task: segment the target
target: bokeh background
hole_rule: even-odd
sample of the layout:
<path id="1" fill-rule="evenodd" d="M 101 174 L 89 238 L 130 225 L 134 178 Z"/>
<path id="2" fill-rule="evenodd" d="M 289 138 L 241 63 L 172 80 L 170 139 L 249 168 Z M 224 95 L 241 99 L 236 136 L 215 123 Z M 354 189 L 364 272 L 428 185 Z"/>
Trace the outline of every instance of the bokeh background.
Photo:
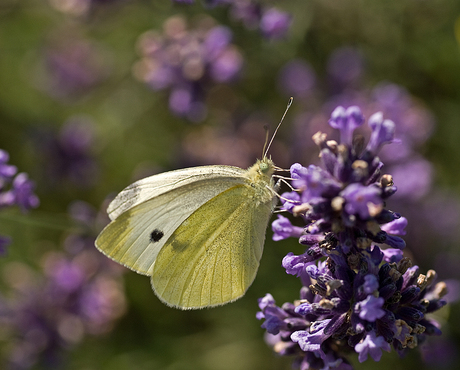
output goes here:
<path id="1" fill-rule="evenodd" d="M 94 238 L 107 222 L 104 210 L 111 197 L 134 180 L 166 170 L 202 164 L 228 164 L 248 168 L 261 154 L 265 136 L 264 125 L 275 128 L 291 95 L 295 99 L 270 153 L 278 166 L 318 162 L 311 136 L 319 130 L 329 132 L 326 121 L 336 105 L 359 105 L 367 117 L 379 110 L 397 123 L 397 135 L 404 143 L 386 148 L 383 155 L 400 191 L 389 206 L 409 219 L 406 251 L 424 271 L 433 268 L 455 288 L 460 275 L 459 221 L 460 210 L 460 2 L 448 0 L 290 0 L 278 1 L 246 0 L 197 1 L 145 0 L 0 0 L 0 148 L 11 154 L 9 162 L 33 179 L 41 206 L 26 213 L 14 207 L 0 208 L 0 234 L 13 240 L 0 259 L 0 369 L 80 369 L 84 370 L 211 369 L 291 369 L 291 359 L 276 357 L 263 340 L 264 331 L 255 317 L 258 298 L 270 292 L 279 304 L 297 299 L 300 282 L 281 268 L 281 258 L 289 252 L 302 253 L 304 249 L 294 240 L 273 243 L 269 229 L 259 275 L 243 299 L 219 308 L 184 312 L 166 307 L 152 293 L 148 279 L 111 263 L 93 248 Z M 380 363 L 353 361 L 357 369 L 457 369 L 459 360 L 460 321 L 454 288 L 449 298 L 453 303 L 439 311 L 443 333 L 401 360 L 393 353 L 385 353 Z"/>

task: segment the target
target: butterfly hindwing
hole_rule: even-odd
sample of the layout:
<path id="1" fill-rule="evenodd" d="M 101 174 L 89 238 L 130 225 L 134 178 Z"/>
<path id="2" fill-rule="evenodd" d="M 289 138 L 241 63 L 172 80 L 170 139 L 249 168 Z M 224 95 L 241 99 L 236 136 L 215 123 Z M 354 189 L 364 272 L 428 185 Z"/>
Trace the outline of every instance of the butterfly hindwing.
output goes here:
<path id="1" fill-rule="evenodd" d="M 254 202 L 251 196 L 254 189 L 247 183 L 229 188 L 200 207 L 177 228 L 158 254 L 152 272 L 152 286 L 157 295 L 167 304 L 185 309 L 219 305 L 235 300 L 243 295 L 254 280 L 262 253 L 265 236 L 265 231 L 272 209 L 272 202 L 260 203 Z"/>

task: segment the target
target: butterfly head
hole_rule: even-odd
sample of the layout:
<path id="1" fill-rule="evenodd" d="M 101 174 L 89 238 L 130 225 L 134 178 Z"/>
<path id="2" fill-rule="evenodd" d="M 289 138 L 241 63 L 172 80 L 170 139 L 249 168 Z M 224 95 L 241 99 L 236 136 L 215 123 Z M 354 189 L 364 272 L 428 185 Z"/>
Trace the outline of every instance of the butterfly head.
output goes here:
<path id="1" fill-rule="evenodd" d="M 270 183 L 273 174 L 275 170 L 275 166 L 272 160 L 266 157 L 261 160 L 257 160 L 257 161 L 253 166 L 248 169 L 248 176 L 253 183 Z"/>
<path id="2" fill-rule="evenodd" d="M 272 178 L 271 177 L 275 171 L 275 165 L 273 161 L 269 158 L 265 157 L 261 160 L 257 161 L 258 167 L 258 171 L 259 171 L 261 175 L 267 176 L 268 178 Z"/>

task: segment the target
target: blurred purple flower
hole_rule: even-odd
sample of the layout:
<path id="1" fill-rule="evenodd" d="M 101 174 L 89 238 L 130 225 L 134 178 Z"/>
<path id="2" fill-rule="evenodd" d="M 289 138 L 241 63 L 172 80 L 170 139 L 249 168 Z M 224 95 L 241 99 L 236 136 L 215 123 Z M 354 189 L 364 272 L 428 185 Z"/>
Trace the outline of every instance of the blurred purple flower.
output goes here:
<path id="1" fill-rule="evenodd" d="M 24 212 L 39 206 L 39 198 L 34 194 L 35 186 L 34 182 L 29 179 L 27 173 L 17 173 L 17 167 L 12 165 L 8 164 L 9 158 L 9 154 L 4 150 L 0 149 L 0 209 L 8 207 L 17 206 Z M 12 242 L 11 238 L 0 235 L 0 255 L 6 254 L 6 247 Z"/>
<path id="2" fill-rule="evenodd" d="M 286 36 L 290 26 L 291 22 L 291 16 L 287 13 L 279 10 L 275 8 L 267 8 L 262 14 L 260 22 L 260 28 L 262 32 L 267 38 L 272 39 L 280 39 Z"/>
<path id="3" fill-rule="evenodd" d="M 122 1 L 124 0 L 77 0 L 79 1 L 71 0 L 49 0 L 50 5 L 52 6 L 57 10 L 63 13 L 68 14 L 74 16 L 87 16 L 93 9 L 99 5 L 107 5 L 118 2 Z"/>
<path id="4" fill-rule="evenodd" d="M 73 186 L 82 186 L 86 187 L 94 185 L 98 179 L 98 165 L 94 156 L 93 151 L 95 137 L 94 128 L 94 122 L 87 117 L 78 116 L 74 116 L 65 121 L 58 133 L 43 130 L 38 132 L 35 136 L 39 152 L 43 154 L 43 164 L 47 178 L 47 183 L 62 186 L 62 183 L 69 183 Z"/>
<path id="5" fill-rule="evenodd" d="M 261 19 L 261 15 L 263 10 L 263 6 L 260 2 L 252 0 L 228 0 L 231 4 L 230 8 L 230 12 L 232 17 L 237 20 L 242 21 L 246 28 L 253 30 L 258 28 Z"/>
<path id="6" fill-rule="evenodd" d="M 78 39 L 73 36 L 67 37 L 60 35 L 58 40 L 46 47 L 43 52 L 43 72 L 37 74 L 36 81 L 41 89 L 45 90 L 49 95 L 57 99 L 64 100 L 70 100 L 78 98 L 87 93 L 105 79 L 110 71 L 110 60 L 103 48 L 87 40 L 82 39 Z"/>
<path id="7" fill-rule="evenodd" d="M 5 151 L 1 149 L 0 150 L 0 189 L 2 189 L 4 185 L 5 181 L 8 181 L 16 174 L 17 170 L 16 166 L 7 164 L 9 160 L 9 154 Z"/>
<path id="8" fill-rule="evenodd" d="M 57 367 L 63 352 L 72 348 L 83 340 L 86 335 L 99 335 L 110 331 L 115 321 L 124 313 L 126 305 L 120 279 L 121 269 L 94 249 L 94 237 L 87 237 L 87 225 L 83 225 L 84 233 L 69 235 L 66 242 L 80 245 L 75 248 L 66 248 L 68 252 L 50 252 L 43 257 L 43 275 L 29 272 L 26 267 L 19 267 L 18 263 L 5 266 L 5 270 L 14 275 L 20 274 L 21 279 L 10 277 L 11 293 L 6 297 L 0 297 L 0 317 L 2 328 L 10 333 L 9 349 L 5 354 L 10 369 L 27 369 L 35 367 Z M 95 215 L 90 209 L 84 210 L 85 204 L 81 202 L 76 204 L 76 214 Z M 92 217 L 90 224 L 94 226 L 96 220 Z"/>
<path id="9" fill-rule="evenodd" d="M 33 182 L 29 179 L 27 173 L 19 173 L 14 179 L 12 185 L 12 192 L 14 195 L 14 203 L 18 205 L 24 212 L 32 208 L 36 208 L 39 204 L 39 200 L 37 196 L 33 193 L 35 186 Z"/>
<path id="10" fill-rule="evenodd" d="M 11 244 L 12 240 L 10 237 L 0 235 L 0 256 L 4 256 L 6 253 L 6 248 Z"/>
<path id="11" fill-rule="evenodd" d="M 454 369 L 457 365 L 459 360 L 459 356 L 458 345 L 454 342 L 446 338 L 436 338 L 436 340 L 429 340 L 421 345 L 421 351 L 423 359 L 426 364 L 432 368 L 441 369 Z"/>
<path id="12" fill-rule="evenodd" d="M 349 86 L 356 83 L 363 74 L 364 72 L 364 59 L 360 50 L 352 47 L 341 47 L 343 48 L 336 49 L 330 56 L 327 63 L 327 69 L 334 91 L 341 91 L 345 86 Z"/>
<path id="13" fill-rule="evenodd" d="M 430 162 L 423 158 L 412 157 L 407 161 L 399 163 L 393 165 L 392 170 L 392 174 L 394 181 L 398 187 L 398 191 L 396 197 L 400 198 L 411 199 L 412 201 L 416 201 L 427 195 L 431 189 L 434 172 L 433 166 Z"/>
<path id="14" fill-rule="evenodd" d="M 135 66 L 135 75 L 155 90 L 170 90 L 169 101 L 170 110 L 176 115 L 183 117 L 195 122 L 203 120 L 207 113 L 204 101 L 208 90 L 217 83 L 228 83 L 236 79 L 243 66 L 243 59 L 237 48 L 231 44 L 232 34 L 228 28 L 221 26 L 210 27 L 208 22 L 204 22 L 194 29 L 188 31 L 186 21 L 180 17 L 172 17 L 165 22 L 163 34 L 159 35 L 151 31 L 144 33 L 139 40 L 139 46 L 142 58 Z"/>
<path id="15" fill-rule="evenodd" d="M 230 9 L 230 14 L 234 19 L 242 21 L 247 28 L 252 30 L 259 28 L 264 36 L 270 39 L 279 39 L 285 37 L 292 22 L 292 18 L 290 14 L 279 10 L 277 8 L 266 6 L 263 1 L 257 0 L 203 0 L 207 7 L 224 6 L 228 6 Z M 195 0 L 172 0 L 173 2 L 187 4 L 193 4 Z"/>
<path id="16" fill-rule="evenodd" d="M 315 85 L 316 77 L 312 67 L 306 62 L 300 59 L 296 59 L 285 64 L 279 73 L 278 80 L 278 84 L 280 88 L 287 96 L 304 97 L 311 93 Z"/>
<path id="17" fill-rule="evenodd" d="M 278 215 L 278 219 L 272 223 L 272 229 L 274 233 L 273 236 L 273 240 L 277 241 L 285 239 L 291 237 L 300 237 L 304 229 L 300 227 L 293 226 L 288 218 L 284 217 L 285 216 Z"/>

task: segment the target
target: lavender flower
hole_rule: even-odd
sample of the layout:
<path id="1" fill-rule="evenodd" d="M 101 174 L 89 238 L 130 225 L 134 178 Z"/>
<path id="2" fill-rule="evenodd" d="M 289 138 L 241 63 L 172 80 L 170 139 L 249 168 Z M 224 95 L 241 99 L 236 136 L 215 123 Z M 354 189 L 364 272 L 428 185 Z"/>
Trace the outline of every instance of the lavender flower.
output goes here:
<path id="1" fill-rule="evenodd" d="M 37 148 L 43 155 L 43 165 L 48 184 L 58 184 L 69 183 L 73 186 L 84 187 L 92 186 L 97 182 L 98 176 L 98 166 L 93 153 L 95 135 L 94 130 L 95 123 L 87 117 L 81 116 L 74 116 L 66 120 L 58 132 L 52 132 L 41 129 L 34 135 L 37 143 Z"/>
<path id="2" fill-rule="evenodd" d="M 239 51 L 231 42 L 232 34 L 230 30 L 223 26 L 209 27 L 209 22 L 204 22 L 192 31 L 187 29 L 186 21 L 180 17 L 172 17 L 164 23 L 164 33 L 160 35 L 150 31 L 141 36 L 139 43 L 142 56 L 142 60 L 135 65 L 135 75 L 155 90 L 169 90 L 169 108 L 175 114 L 193 121 L 200 121 L 206 117 L 206 108 L 204 102 L 207 92 L 212 85 L 217 83 L 230 82 L 236 79 L 243 65 L 243 59 Z"/>
<path id="3" fill-rule="evenodd" d="M 76 16 L 86 16 L 96 7 L 102 5 L 107 5 L 121 1 L 122 0 L 81 0 L 77 1 L 73 0 L 49 0 L 50 5 L 54 7 L 57 10 L 69 15 Z"/>
<path id="4" fill-rule="evenodd" d="M 279 88 L 288 96 L 293 96 L 300 97 L 307 96 L 312 93 L 316 81 L 316 77 L 311 66 L 303 60 L 298 59 L 289 62 L 281 69 L 278 80 Z"/>
<path id="5" fill-rule="evenodd" d="M 8 331 L 9 345 L 5 357 L 8 369 L 28 369 L 37 365 L 41 367 L 58 368 L 63 353 L 77 345 L 88 335 L 100 335 L 111 330 L 115 322 L 125 311 L 125 298 L 120 280 L 121 270 L 119 266 L 98 253 L 93 249 L 94 239 L 90 232 L 94 226 L 96 214 L 86 203 L 79 202 L 72 205 L 70 212 L 79 224 L 79 229 L 84 231 L 80 234 L 70 234 L 65 241 L 65 252 L 49 252 L 43 257 L 43 273 L 33 272 L 22 264 L 13 262 L 5 267 L 5 275 L 12 276 L 9 281 L 11 288 L 8 296 L 0 297 L 0 320 L 2 330 Z M 19 273 L 22 279 L 16 279 Z"/>
<path id="6" fill-rule="evenodd" d="M 85 95 L 93 88 L 105 80 L 110 71 L 110 59 L 108 54 L 102 46 L 85 39 L 81 39 L 74 37 L 66 37 L 60 36 L 57 40 L 47 46 L 43 51 L 43 56 L 38 67 L 42 69 L 34 78 L 39 88 L 43 90 L 55 99 L 67 101 L 77 99 Z"/>
<path id="7" fill-rule="evenodd" d="M 0 148 L 0 209 L 15 206 L 17 206 L 24 212 L 39 206 L 39 199 L 34 193 L 35 185 L 28 177 L 27 173 L 17 173 L 17 167 L 13 165 L 8 164 L 9 158 L 9 154 Z M 0 255 L 4 255 L 6 252 L 6 248 L 11 242 L 11 238 L 0 235 Z"/>
<path id="8" fill-rule="evenodd" d="M 360 50 L 352 47 L 343 47 L 334 51 L 329 58 L 327 64 L 327 69 L 331 84 L 334 90 L 338 91 L 355 84 L 358 82 L 364 71 L 364 59 Z"/>
<path id="9" fill-rule="evenodd" d="M 285 37 L 290 26 L 291 22 L 291 17 L 288 13 L 280 11 L 275 8 L 270 8 L 263 12 L 262 17 L 260 21 L 260 28 L 262 32 L 267 38 L 274 39 L 279 39 Z"/>
<path id="10" fill-rule="evenodd" d="M 375 111 L 381 111 L 385 119 L 395 122 L 395 136 L 400 142 L 394 145 L 384 145 L 378 154 L 385 167 L 387 173 L 391 173 L 393 180 L 398 185 L 398 191 L 387 201 L 390 208 L 397 202 L 399 212 L 407 216 L 412 221 L 407 227 L 408 237 L 415 247 L 411 252 L 417 255 L 417 261 L 425 265 L 430 264 L 432 259 L 431 246 L 436 243 L 438 253 L 449 245 L 455 244 L 459 236 L 460 204 L 456 195 L 446 190 L 434 186 L 435 166 L 423 156 L 425 143 L 433 133 L 436 122 L 432 112 L 426 108 L 420 100 L 410 94 L 404 87 L 388 82 L 382 82 L 370 89 L 363 85 L 365 71 L 361 69 L 365 64 L 362 59 L 364 55 L 358 48 L 341 48 L 331 54 L 328 64 L 328 90 L 320 89 L 322 83 L 316 75 L 318 83 L 308 97 L 301 95 L 294 95 L 302 99 L 306 110 L 296 117 L 294 125 L 296 131 L 293 136 L 298 139 L 291 143 L 291 158 L 308 157 L 314 164 L 318 159 L 315 146 L 302 139 L 306 136 L 311 136 L 319 130 L 328 135 L 329 139 L 337 137 L 337 132 L 323 125 L 336 106 L 360 106 L 365 116 L 370 117 Z M 371 131 L 369 125 L 362 125 L 354 132 L 368 138 Z M 450 270 L 443 268 L 443 277 L 459 278 L 459 269 Z M 384 256 L 385 261 L 396 262 L 397 258 L 402 258 L 402 255 Z M 432 227 L 434 221 L 437 227 Z"/>
<path id="11" fill-rule="evenodd" d="M 205 0 L 206 5 L 211 8 L 217 6 L 228 6 L 230 9 L 230 14 L 234 19 L 242 21 L 245 26 L 249 29 L 259 29 L 264 36 L 268 39 L 280 39 L 285 37 L 289 29 L 292 22 L 292 17 L 289 13 L 281 11 L 274 7 L 266 6 L 262 1 L 256 0 Z M 193 0 L 172 0 L 173 2 L 181 4 L 192 4 L 196 2 Z"/>
<path id="12" fill-rule="evenodd" d="M 298 190 L 282 195 L 283 209 L 304 220 L 305 226 L 302 232 L 293 226 L 287 217 L 281 216 L 272 223 L 275 241 L 290 237 L 299 238 L 299 242 L 307 246 L 306 252 L 299 256 L 289 253 L 282 261 L 287 273 L 300 277 L 303 286 L 300 292 L 300 300 L 278 307 L 270 294 L 259 300 L 258 319 L 265 319 L 262 327 L 266 329 L 275 350 L 282 355 L 296 355 L 295 366 L 301 368 L 352 369 L 347 357 L 351 350 L 356 352 L 361 363 L 369 356 L 376 361 L 380 360 L 383 351 L 390 351 L 392 347 L 401 355 L 424 341 L 427 335 L 440 335 L 439 325 L 428 315 L 446 304 L 441 298 L 447 293 L 446 283 L 436 283 L 436 274 L 432 269 L 424 276 L 402 252 L 406 244 L 398 235 L 404 235 L 407 220 L 396 213 L 385 208 L 386 200 L 396 192 L 391 175 L 381 175 L 383 164 L 377 155 L 382 146 L 394 141 L 394 122 L 384 119 L 381 113 L 373 114 L 367 122 L 373 132 L 366 147 L 362 138 L 353 137 L 353 131 L 365 121 L 360 109 L 355 106 L 349 108 L 337 107 L 332 114 L 329 124 L 341 132 L 341 142 L 328 141 L 325 134 L 317 133 L 313 139 L 320 149 L 323 167 L 310 165 L 306 168 L 297 163 L 291 166 L 292 185 Z"/>

